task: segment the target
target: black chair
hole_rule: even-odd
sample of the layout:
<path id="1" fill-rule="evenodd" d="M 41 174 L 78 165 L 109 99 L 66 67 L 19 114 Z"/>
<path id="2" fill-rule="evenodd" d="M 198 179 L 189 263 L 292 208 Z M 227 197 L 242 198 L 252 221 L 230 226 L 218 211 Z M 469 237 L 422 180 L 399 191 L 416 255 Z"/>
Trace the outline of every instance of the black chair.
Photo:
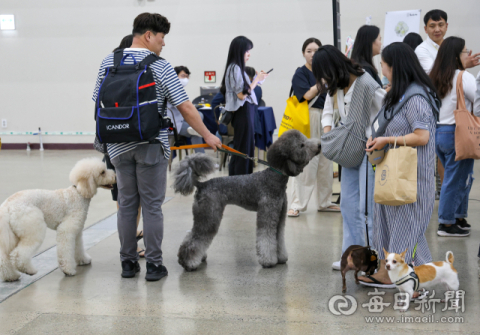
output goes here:
<path id="1" fill-rule="evenodd" d="M 258 104 L 259 107 L 265 107 L 266 105 L 263 99 L 262 98 Z"/>

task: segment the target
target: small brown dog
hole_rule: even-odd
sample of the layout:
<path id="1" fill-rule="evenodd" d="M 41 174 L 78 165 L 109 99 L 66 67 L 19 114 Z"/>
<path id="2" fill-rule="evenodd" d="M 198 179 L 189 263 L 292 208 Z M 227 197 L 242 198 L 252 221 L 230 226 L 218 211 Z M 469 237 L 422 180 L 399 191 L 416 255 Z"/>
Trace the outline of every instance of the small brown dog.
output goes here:
<path id="1" fill-rule="evenodd" d="M 346 281 L 345 277 L 346 273 L 350 270 L 355 270 L 354 276 L 356 284 L 360 284 L 357 276 L 359 271 L 364 271 L 368 275 L 372 275 L 378 267 L 378 256 L 377 252 L 369 247 L 365 247 L 358 245 L 352 245 L 348 247 L 342 256 L 341 261 L 341 270 L 342 280 L 343 284 L 342 293 L 346 293 Z"/>

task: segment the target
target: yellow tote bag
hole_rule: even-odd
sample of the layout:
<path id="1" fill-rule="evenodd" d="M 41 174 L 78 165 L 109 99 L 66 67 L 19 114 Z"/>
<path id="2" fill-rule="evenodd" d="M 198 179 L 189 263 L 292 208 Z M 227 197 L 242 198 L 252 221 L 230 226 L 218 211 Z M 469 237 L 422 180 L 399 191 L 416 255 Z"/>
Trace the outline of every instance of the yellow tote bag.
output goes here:
<path id="1" fill-rule="evenodd" d="M 287 99 L 287 104 L 281 123 L 278 136 L 280 137 L 284 132 L 291 129 L 295 129 L 299 131 L 303 134 L 308 138 L 310 138 L 309 106 L 307 101 L 300 103 L 299 102 L 295 95 L 294 95 Z"/>

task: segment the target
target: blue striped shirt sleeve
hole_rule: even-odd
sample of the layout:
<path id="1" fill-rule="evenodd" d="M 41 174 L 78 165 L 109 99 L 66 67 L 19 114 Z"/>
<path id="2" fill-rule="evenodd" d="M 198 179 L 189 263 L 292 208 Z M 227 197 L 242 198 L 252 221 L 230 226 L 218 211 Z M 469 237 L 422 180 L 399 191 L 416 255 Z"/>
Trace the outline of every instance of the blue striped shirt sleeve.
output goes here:
<path id="1" fill-rule="evenodd" d="M 161 89 L 166 95 L 168 101 L 175 107 L 188 100 L 189 99 L 182 85 L 181 84 L 177 75 L 170 63 L 166 62 L 165 66 L 164 66 L 160 75 L 160 81 Z M 163 100 L 161 103 L 163 104 Z"/>
<path id="2" fill-rule="evenodd" d="M 92 101 L 97 101 L 97 99 L 98 91 L 102 82 L 103 76 L 105 72 L 105 58 L 100 65 L 100 70 L 99 68 L 97 76 L 97 80 L 95 83 L 95 88 L 93 91 Z"/>
<path id="3" fill-rule="evenodd" d="M 429 126 L 431 119 L 433 116 L 432 108 L 425 98 L 420 96 L 414 96 L 407 102 L 403 108 L 406 108 L 406 116 L 409 123 L 413 131 L 417 129 L 429 130 Z"/>

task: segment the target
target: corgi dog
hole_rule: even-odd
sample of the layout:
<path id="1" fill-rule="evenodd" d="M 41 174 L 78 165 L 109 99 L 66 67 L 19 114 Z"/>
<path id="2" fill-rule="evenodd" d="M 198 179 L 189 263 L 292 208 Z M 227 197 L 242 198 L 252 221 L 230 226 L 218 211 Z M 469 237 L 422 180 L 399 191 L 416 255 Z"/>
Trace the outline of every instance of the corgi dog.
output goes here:
<path id="1" fill-rule="evenodd" d="M 453 267 L 454 257 L 452 251 L 447 251 L 445 261 L 437 261 L 418 266 L 413 267 L 405 262 L 406 249 L 402 254 L 390 253 L 383 249 L 385 254 L 386 266 L 390 279 L 396 285 L 400 292 L 408 293 L 406 303 L 401 310 L 404 311 L 408 310 L 410 300 L 413 296 L 414 292 L 421 288 L 428 288 L 443 283 L 447 290 L 452 291 L 457 291 L 459 287 L 459 283 L 457 270 Z"/>

